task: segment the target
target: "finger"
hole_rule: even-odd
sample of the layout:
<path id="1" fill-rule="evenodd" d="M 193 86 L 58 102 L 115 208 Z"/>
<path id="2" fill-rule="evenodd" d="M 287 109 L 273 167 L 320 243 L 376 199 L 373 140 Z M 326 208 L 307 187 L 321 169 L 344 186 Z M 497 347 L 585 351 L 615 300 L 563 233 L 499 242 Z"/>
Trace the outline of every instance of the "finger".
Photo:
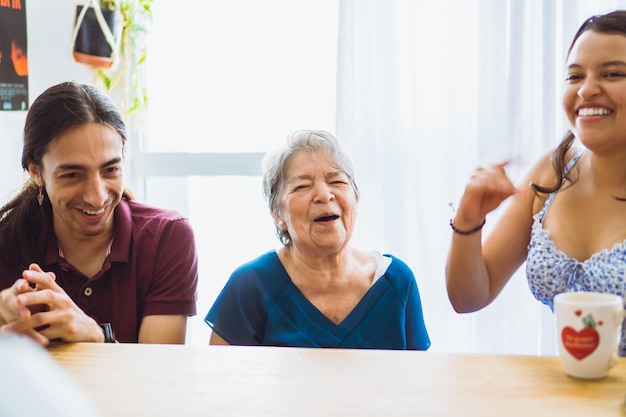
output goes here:
<path id="1" fill-rule="evenodd" d="M 39 314 L 46 317 L 41 322 L 50 323 L 43 328 L 37 328 L 39 332 L 49 340 L 53 340 L 58 339 L 67 342 L 101 342 L 103 338 L 103 333 L 101 328 L 94 319 L 79 311 L 70 312 L 66 310 L 62 311 L 57 310 Z"/>
<path id="2" fill-rule="evenodd" d="M 71 311 L 67 310 L 52 310 L 35 314 L 28 320 L 22 321 L 16 321 L 7 326 L 5 330 L 15 333 L 29 333 L 34 330 L 40 335 L 36 336 L 47 340 L 40 340 L 44 343 L 47 341 L 58 339 L 68 342 L 81 341 L 97 341 L 93 334 L 94 327 L 97 328 L 97 334 L 102 335 L 101 329 L 93 319 L 84 315 L 78 315 Z"/>
<path id="3" fill-rule="evenodd" d="M 24 335 L 30 338 L 43 347 L 47 347 L 50 343 L 50 339 L 46 337 L 46 336 L 35 330 L 30 330 L 26 332 L 25 331 Z"/>
<path id="4" fill-rule="evenodd" d="M 46 289 L 42 289 L 40 290 L 34 291 L 27 293 L 18 294 L 16 297 L 16 304 L 19 306 L 30 306 L 45 305 L 52 308 L 62 305 L 63 296 L 58 295 L 61 293 L 54 290 Z M 64 294 L 66 293 L 60 291 Z"/>
<path id="5" fill-rule="evenodd" d="M 61 289 L 55 282 L 56 277 L 53 272 L 44 272 L 40 270 L 33 270 L 29 269 L 22 272 L 22 277 L 26 280 L 31 284 L 34 284 L 37 290 L 44 289 L 51 289 L 57 291 Z"/>
<path id="6" fill-rule="evenodd" d="M 494 164 L 493 166 L 499 168 L 499 169 L 503 169 L 511 163 L 512 159 L 508 159 L 504 161 L 499 163 Z"/>
<path id="7" fill-rule="evenodd" d="M 35 291 L 27 280 L 21 278 L 17 280 L 16 281 L 13 287 L 15 291 L 15 295 L 16 294 Z"/>
<path id="8" fill-rule="evenodd" d="M 5 323 L 18 319 L 26 319 L 30 317 L 30 312 L 28 308 L 18 303 L 17 298 L 20 294 L 27 293 L 34 291 L 26 280 L 18 279 L 11 287 L 3 291 L 0 291 L 0 314 L 3 318 Z"/>
<path id="9" fill-rule="evenodd" d="M 18 334 L 27 337 L 31 339 L 40 345 L 44 347 L 48 346 L 51 340 L 36 330 L 32 328 L 27 328 L 20 331 L 16 331 L 13 327 L 13 323 L 0 327 L 0 334 L 8 335 L 13 334 Z"/>
<path id="10" fill-rule="evenodd" d="M 37 272 L 43 272 L 49 275 L 51 279 L 55 281 L 56 280 L 56 276 L 53 271 L 52 273 L 51 271 L 45 272 L 43 270 L 38 264 L 34 263 L 33 263 L 29 265 L 29 270 L 31 270 Z"/>
<path id="11" fill-rule="evenodd" d="M 13 284 L 13 285 L 5 290 L 3 291 L 7 291 L 14 296 L 16 296 L 21 293 L 31 292 L 35 289 L 33 289 L 28 281 L 22 278 L 18 278 Z"/>
<path id="12" fill-rule="evenodd" d="M 35 330 L 40 331 L 45 328 L 49 327 L 55 319 L 54 313 L 48 312 L 40 312 L 33 315 L 27 319 L 23 320 L 16 320 L 5 325 L 3 327 L 5 331 L 9 331 L 15 333 L 22 333 L 26 332 L 30 330 Z"/>

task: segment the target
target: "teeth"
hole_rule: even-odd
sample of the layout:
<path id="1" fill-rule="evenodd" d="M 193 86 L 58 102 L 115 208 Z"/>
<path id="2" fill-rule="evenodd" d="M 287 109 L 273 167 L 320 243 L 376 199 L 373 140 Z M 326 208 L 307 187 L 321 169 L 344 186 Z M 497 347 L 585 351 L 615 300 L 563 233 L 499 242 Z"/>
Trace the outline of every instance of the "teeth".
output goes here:
<path id="1" fill-rule="evenodd" d="M 611 113 L 612 112 L 608 109 L 604 108 L 580 108 L 578 112 L 579 117 L 580 116 L 592 116 L 607 115 Z"/>
<path id="2" fill-rule="evenodd" d="M 89 215 L 97 215 L 103 213 L 105 209 L 103 208 L 101 209 L 96 211 L 84 210 L 82 211 L 85 213 Z"/>

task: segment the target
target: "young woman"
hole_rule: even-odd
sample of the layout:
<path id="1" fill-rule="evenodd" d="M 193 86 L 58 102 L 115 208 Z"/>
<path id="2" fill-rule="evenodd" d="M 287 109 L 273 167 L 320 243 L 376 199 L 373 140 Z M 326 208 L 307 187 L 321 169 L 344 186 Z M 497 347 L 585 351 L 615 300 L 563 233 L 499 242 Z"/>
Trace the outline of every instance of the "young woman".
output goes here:
<path id="1" fill-rule="evenodd" d="M 467 185 L 455 216 L 451 221 L 453 236 L 446 269 L 447 288 L 450 301 L 457 312 L 471 312 L 481 309 L 493 301 L 516 270 L 526 261 L 526 271 L 530 288 L 536 298 L 551 308 L 556 294 L 568 291 L 584 291 L 607 292 L 623 296 L 626 291 L 626 110 L 626 11 L 616 11 L 604 15 L 594 16 L 585 21 L 574 37 L 567 56 L 562 103 L 570 128 L 560 145 L 537 162 L 516 188 L 506 176 L 503 164 L 477 169 Z M 487 215 L 508 197 L 509 203 L 493 231 L 483 243 L 481 229 Z M 626 331 L 622 331 L 620 354 L 626 356 Z"/>

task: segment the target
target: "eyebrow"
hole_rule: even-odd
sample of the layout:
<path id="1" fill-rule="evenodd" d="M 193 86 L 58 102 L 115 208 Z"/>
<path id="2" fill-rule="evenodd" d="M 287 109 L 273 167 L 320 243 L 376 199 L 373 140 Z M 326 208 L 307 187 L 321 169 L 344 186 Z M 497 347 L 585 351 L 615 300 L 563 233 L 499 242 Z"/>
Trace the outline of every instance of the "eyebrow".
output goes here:
<path id="1" fill-rule="evenodd" d="M 347 177 L 347 175 L 344 171 L 340 170 L 338 171 L 328 173 L 325 177 L 327 179 L 339 176 L 346 175 Z"/>
<path id="2" fill-rule="evenodd" d="M 302 174 L 304 175 L 299 175 L 288 179 L 287 182 L 290 182 L 300 180 L 309 180 L 313 178 L 312 176 L 307 174 Z M 328 179 L 343 175 L 347 175 L 344 171 L 340 170 L 336 171 L 330 172 L 325 175 L 325 179 Z"/>
<path id="3" fill-rule="evenodd" d="M 601 67 L 607 68 L 606 67 L 622 66 L 626 66 L 626 62 L 625 62 L 621 60 L 611 60 L 613 61 L 608 61 L 601 64 Z M 582 65 L 574 63 L 567 66 L 567 69 L 577 69 L 582 68 Z"/>
<path id="4" fill-rule="evenodd" d="M 83 165 L 75 164 L 61 164 L 54 169 L 57 170 L 84 170 L 87 168 Z M 121 163 L 122 159 L 121 157 L 117 157 L 105 162 L 99 166 L 99 170 L 100 169 L 113 165 L 120 163 Z"/>

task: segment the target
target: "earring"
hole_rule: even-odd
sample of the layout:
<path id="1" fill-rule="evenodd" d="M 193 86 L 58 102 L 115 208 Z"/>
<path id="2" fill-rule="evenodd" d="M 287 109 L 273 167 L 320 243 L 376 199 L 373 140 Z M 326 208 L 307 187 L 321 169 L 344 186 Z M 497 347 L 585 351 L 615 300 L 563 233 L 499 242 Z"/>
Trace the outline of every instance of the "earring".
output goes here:
<path id="1" fill-rule="evenodd" d="M 283 220 L 279 220 L 278 223 L 279 228 L 281 228 L 281 229 L 285 226 L 285 222 Z"/>
<path id="2" fill-rule="evenodd" d="M 42 206 L 44 200 L 44 196 L 42 191 L 43 189 L 42 185 L 41 187 L 40 185 L 38 195 L 37 194 L 37 199 L 39 206 Z"/>

